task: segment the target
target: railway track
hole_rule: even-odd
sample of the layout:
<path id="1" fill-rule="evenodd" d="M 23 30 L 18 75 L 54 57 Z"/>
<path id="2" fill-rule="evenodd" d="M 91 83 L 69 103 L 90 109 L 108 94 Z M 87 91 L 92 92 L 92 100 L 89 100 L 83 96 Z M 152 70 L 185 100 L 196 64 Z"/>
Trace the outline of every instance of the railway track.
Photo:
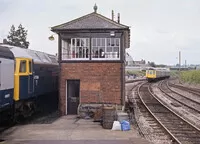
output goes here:
<path id="1" fill-rule="evenodd" d="M 151 90 L 150 85 L 149 83 L 145 83 L 138 88 L 138 93 L 141 100 L 143 104 L 149 112 L 156 120 L 169 135 L 170 135 L 174 142 L 181 144 L 199 144 L 200 142 L 200 129 L 199 129 L 188 122 L 183 118 L 177 115 L 171 110 L 165 106 L 164 105 L 161 101 L 156 98 L 154 94 L 152 94 Z"/>
<path id="2" fill-rule="evenodd" d="M 196 100 L 191 97 L 189 97 L 185 95 L 183 95 L 175 91 L 170 88 L 167 81 L 162 81 L 159 83 L 159 87 L 158 87 L 163 93 L 176 101 L 177 101 L 181 104 L 199 113 L 200 113 L 200 102 Z"/>
<path id="3" fill-rule="evenodd" d="M 200 89 L 195 88 L 191 88 L 179 85 L 174 84 L 172 83 L 168 83 L 169 86 L 177 88 L 182 90 L 187 91 L 193 94 L 200 96 Z"/>
<path id="4" fill-rule="evenodd" d="M 139 128 L 138 130 L 140 134 L 141 135 L 150 141 L 151 141 L 155 144 L 165 143 L 167 144 L 171 144 L 171 137 L 166 131 L 162 129 L 162 126 L 158 123 L 157 122 L 154 117 L 152 117 L 148 110 L 145 107 L 142 103 L 138 95 L 138 87 L 145 82 L 141 82 L 136 85 L 135 84 L 132 88 L 126 89 L 128 90 L 127 94 L 129 103 L 129 108 L 130 112 L 135 116 L 132 116 L 134 120 L 134 122 L 137 126 Z"/>

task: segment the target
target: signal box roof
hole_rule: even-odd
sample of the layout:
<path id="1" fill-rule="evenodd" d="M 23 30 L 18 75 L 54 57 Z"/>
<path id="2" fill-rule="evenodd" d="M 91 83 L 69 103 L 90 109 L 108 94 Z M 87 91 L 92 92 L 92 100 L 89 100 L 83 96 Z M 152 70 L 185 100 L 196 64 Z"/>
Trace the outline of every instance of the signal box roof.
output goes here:
<path id="1" fill-rule="evenodd" d="M 52 31 L 56 32 L 57 31 L 69 30 L 73 30 L 96 29 L 129 29 L 129 27 L 122 24 L 116 22 L 106 17 L 95 12 L 89 14 L 76 19 L 56 26 L 52 27 Z"/>

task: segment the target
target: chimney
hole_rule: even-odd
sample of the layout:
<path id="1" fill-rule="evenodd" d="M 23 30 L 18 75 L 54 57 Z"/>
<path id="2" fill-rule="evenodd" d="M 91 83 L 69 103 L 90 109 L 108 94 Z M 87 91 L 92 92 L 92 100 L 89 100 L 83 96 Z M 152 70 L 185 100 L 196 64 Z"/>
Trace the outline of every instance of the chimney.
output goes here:
<path id="1" fill-rule="evenodd" d="M 112 21 L 114 21 L 114 11 L 112 9 Z"/>
<path id="2" fill-rule="evenodd" d="M 3 39 L 3 44 L 7 44 L 7 39 Z"/>
<path id="3" fill-rule="evenodd" d="M 118 13 L 118 18 L 117 22 L 120 23 L 120 13 Z"/>

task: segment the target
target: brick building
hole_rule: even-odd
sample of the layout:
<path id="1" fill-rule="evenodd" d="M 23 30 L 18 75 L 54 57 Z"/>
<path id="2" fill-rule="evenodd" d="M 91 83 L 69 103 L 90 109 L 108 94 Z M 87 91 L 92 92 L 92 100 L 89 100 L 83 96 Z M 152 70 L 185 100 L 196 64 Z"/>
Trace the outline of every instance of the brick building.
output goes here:
<path id="1" fill-rule="evenodd" d="M 108 104 L 115 104 L 122 105 L 124 104 L 125 86 L 124 71 L 125 49 L 129 47 L 130 43 L 130 31 L 128 26 L 123 25 L 119 23 L 119 15 L 118 18 L 118 22 L 115 21 L 97 13 L 97 7 L 95 4 L 94 12 L 71 21 L 51 28 L 52 31 L 58 34 L 58 59 L 60 66 L 59 98 L 60 102 L 59 107 L 62 115 L 69 114 L 77 114 L 78 109 L 80 105 L 89 104 L 99 104 L 103 103 Z"/>

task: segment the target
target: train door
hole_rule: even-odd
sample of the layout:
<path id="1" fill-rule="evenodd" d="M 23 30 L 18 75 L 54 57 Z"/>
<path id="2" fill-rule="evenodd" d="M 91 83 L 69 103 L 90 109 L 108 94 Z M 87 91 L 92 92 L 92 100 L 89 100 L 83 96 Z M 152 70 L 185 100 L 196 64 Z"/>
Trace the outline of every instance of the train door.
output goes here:
<path id="1" fill-rule="evenodd" d="M 16 100 L 20 100 L 27 99 L 33 96 L 33 80 L 32 63 L 32 59 L 22 58 L 17 58 L 19 73 L 18 70 L 16 71 L 15 76 L 15 94 L 14 99 Z"/>
<path id="2" fill-rule="evenodd" d="M 19 62 L 19 83 L 18 81 L 19 85 L 19 97 L 18 99 L 20 100 L 29 98 L 28 97 L 28 70 L 27 66 L 28 68 L 27 60 L 25 59 L 20 59 Z"/>
<path id="3" fill-rule="evenodd" d="M 34 88 L 33 72 L 33 60 L 29 59 L 28 62 L 28 75 L 29 73 L 28 78 L 28 92 L 29 96 L 33 96 Z"/>

